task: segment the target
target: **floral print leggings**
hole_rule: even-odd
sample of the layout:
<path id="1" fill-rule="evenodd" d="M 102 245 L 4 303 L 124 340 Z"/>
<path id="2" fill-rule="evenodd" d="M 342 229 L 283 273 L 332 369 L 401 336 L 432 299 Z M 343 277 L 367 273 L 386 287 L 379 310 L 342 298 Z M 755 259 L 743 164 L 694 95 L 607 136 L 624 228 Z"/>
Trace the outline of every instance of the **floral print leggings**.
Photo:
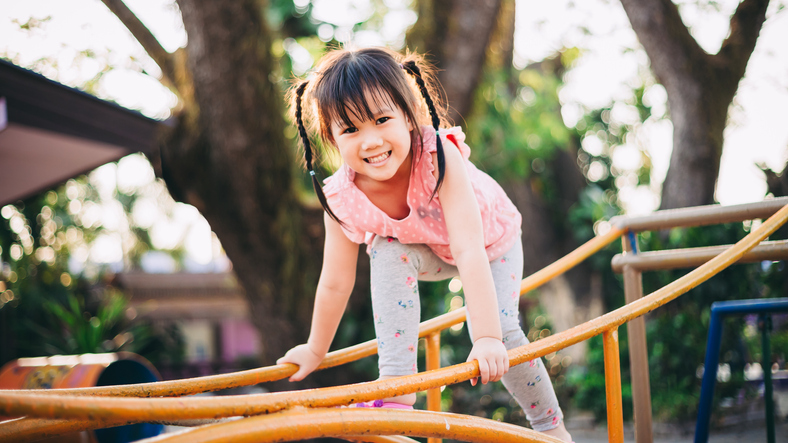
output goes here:
<path id="1" fill-rule="evenodd" d="M 369 253 L 371 266 L 371 295 L 378 346 L 380 375 L 395 376 L 417 373 L 417 352 L 418 328 L 420 320 L 420 304 L 417 281 L 439 281 L 458 276 L 457 268 L 444 262 L 432 252 L 428 246 L 421 244 L 402 244 L 395 238 L 377 236 L 372 243 Z M 511 368 L 501 381 L 525 411 L 526 415 L 534 430 L 542 431 L 554 428 L 561 422 L 563 416 L 547 372 L 541 359 L 536 359 Z M 522 244 L 518 241 L 508 252 L 490 263 L 496 291 L 504 346 L 509 349 L 529 343 L 520 326 L 518 313 L 519 294 L 523 265 Z"/>

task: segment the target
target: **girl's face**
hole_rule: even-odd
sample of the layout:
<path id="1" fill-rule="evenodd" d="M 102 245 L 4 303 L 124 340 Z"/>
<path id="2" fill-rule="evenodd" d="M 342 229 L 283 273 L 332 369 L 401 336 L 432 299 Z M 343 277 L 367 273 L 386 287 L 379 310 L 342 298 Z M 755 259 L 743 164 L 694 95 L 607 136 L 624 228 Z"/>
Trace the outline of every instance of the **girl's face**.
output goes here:
<path id="1" fill-rule="evenodd" d="M 415 128 L 400 109 L 389 101 L 373 100 L 367 94 L 367 102 L 374 119 L 361 121 L 350 111 L 350 126 L 341 121 L 336 121 L 331 124 L 331 135 L 345 163 L 357 174 L 369 179 L 380 182 L 388 181 L 400 173 L 410 173 L 411 131 Z"/>

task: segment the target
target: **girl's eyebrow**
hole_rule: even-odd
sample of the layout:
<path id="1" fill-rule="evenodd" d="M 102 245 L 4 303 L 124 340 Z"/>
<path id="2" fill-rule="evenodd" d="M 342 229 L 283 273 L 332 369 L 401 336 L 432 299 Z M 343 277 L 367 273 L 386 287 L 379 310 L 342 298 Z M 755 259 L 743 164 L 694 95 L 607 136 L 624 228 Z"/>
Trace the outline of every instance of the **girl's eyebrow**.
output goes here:
<path id="1" fill-rule="evenodd" d="M 388 107 L 381 107 L 376 110 L 376 112 L 372 113 L 376 116 L 380 116 L 378 115 L 391 113 L 394 111 Z"/>

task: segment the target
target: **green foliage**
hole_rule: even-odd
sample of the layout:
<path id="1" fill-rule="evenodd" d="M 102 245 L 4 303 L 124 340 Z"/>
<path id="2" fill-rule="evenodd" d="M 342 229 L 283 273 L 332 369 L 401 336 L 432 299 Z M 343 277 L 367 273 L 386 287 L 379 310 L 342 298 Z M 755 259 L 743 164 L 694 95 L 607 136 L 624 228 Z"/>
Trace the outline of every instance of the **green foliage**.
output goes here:
<path id="1" fill-rule="evenodd" d="M 181 337 L 176 330 L 158 330 L 148 322 L 135 320 L 136 313 L 128 305 L 128 301 L 123 294 L 112 288 L 106 288 L 94 291 L 91 303 L 86 301 L 84 296 L 69 292 L 63 302 L 46 300 L 42 307 L 47 323 L 37 324 L 23 320 L 23 328 L 30 333 L 31 344 L 29 348 L 37 355 L 100 353 L 126 351 L 140 354 L 157 363 L 162 360 L 177 361 L 183 359 L 183 346 Z"/>
<path id="2" fill-rule="evenodd" d="M 0 228 L 0 266 L 2 270 L 0 285 L 0 321 L 4 338 L 0 346 L 0 363 L 16 358 L 42 355 L 126 351 L 137 352 L 154 362 L 161 358 L 177 359 L 183 351 L 177 330 L 164 331 L 133 318 L 136 314 L 128 308 L 127 300 L 120 293 L 106 288 L 102 278 L 106 271 L 105 266 L 92 264 L 87 260 L 91 243 L 105 230 L 94 214 L 100 203 L 98 192 L 84 176 L 28 200 L 3 207 Z"/>
<path id="3" fill-rule="evenodd" d="M 469 145 L 473 147 L 473 161 L 481 169 L 500 180 L 525 179 L 535 173 L 540 174 L 545 172 L 545 159 L 552 156 L 553 151 L 569 145 L 572 134 L 562 123 L 557 93 L 561 80 L 553 75 L 548 75 L 535 69 L 524 69 L 517 78 L 519 82 L 514 91 L 509 83 L 509 73 L 501 71 L 485 72 L 485 77 L 477 91 L 474 111 L 468 121 L 467 135 Z"/>
<path id="4" fill-rule="evenodd" d="M 561 118 L 561 104 L 558 97 L 563 69 L 578 54 L 574 52 L 564 57 L 555 57 L 513 74 L 506 72 L 485 72 L 476 100 L 473 114 L 467 123 L 468 142 L 474 148 L 473 161 L 499 181 L 526 180 L 551 209 L 556 225 L 579 244 L 592 238 L 599 223 L 621 212 L 620 188 L 650 184 L 651 160 L 642 150 L 640 166 L 637 170 L 619 170 L 613 165 L 612 156 L 616 149 L 633 142 L 628 138 L 641 122 L 652 118 L 651 109 L 642 102 L 646 85 L 634 88 L 630 99 L 595 110 L 588 110 L 573 128 L 566 128 Z M 698 373 L 704 357 L 710 306 L 712 301 L 777 296 L 787 290 L 784 266 L 771 265 L 767 270 L 752 265 L 733 267 L 646 317 L 654 414 L 658 420 L 690 420 L 696 414 L 700 385 Z M 603 352 L 600 337 L 589 342 L 586 367 L 574 365 L 553 378 L 564 409 L 589 409 L 601 420 L 605 415 Z M 733 372 L 730 380 L 718 384 L 715 400 L 719 403 L 724 397 L 737 397 L 744 387 L 743 370 L 745 363 L 754 361 L 756 344 L 748 343 L 743 333 L 744 319 L 727 319 L 720 364 L 729 364 Z M 643 233 L 640 246 L 653 250 L 734 243 L 746 233 L 741 224 L 671 231 L 669 235 Z M 559 200 L 560 174 L 553 161 L 560 149 L 572 152 L 589 183 L 567 211 Z M 591 267 L 602 276 L 605 309 L 609 311 L 624 305 L 622 279 L 610 271 L 610 259 L 621 247 L 612 244 L 589 260 Z M 622 326 L 620 333 L 625 419 L 631 419 L 631 393 L 626 328 Z M 645 292 L 649 293 L 679 278 L 686 270 L 644 274 Z M 471 390 L 454 388 L 451 404 L 477 409 L 483 395 L 469 396 Z M 613 116 L 623 110 L 637 120 L 618 121 Z M 775 351 L 785 338 L 781 330 L 773 336 Z M 484 410 L 488 412 L 506 406 L 490 400 Z"/>
<path id="5" fill-rule="evenodd" d="M 646 322 L 653 415 L 657 421 L 692 421 L 696 415 L 700 393 L 702 366 L 705 356 L 711 304 L 718 301 L 779 296 L 787 276 L 783 264 L 756 264 L 731 267 L 684 295 L 646 316 Z M 731 379 L 717 382 L 714 398 L 717 411 L 723 399 L 747 396 L 744 378 L 744 364 L 760 361 L 760 336 L 752 331 L 752 319 L 748 328 L 746 316 L 725 318 L 719 364 L 728 364 L 731 370 Z M 740 223 L 674 230 L 666 237 L 657 233 L 646 233 L 641 236 L 641 249 L 658 250 L 730 244 L 739 240 L 747 233 Z M 604 369 L 600 336 L 590 341 L 587 368 L 570 376 L 570 383 L 575 389 L 574 401 L 577 407 L 592 410 L 600 421 L 604 416 Z M 632 401 L 630 397 L 628 348 L 626 342 L 626 327 L 619 328 L 625 415 L 632 411 L 626 404 Z M 648 294 L 686 274 L 686 270 L 644 273 L 644 292 Z M 786 357 L 788 327 L 775 332 L 772 337 L 773 361 Z M 608 308 L 613 309 L 623 304 L 623 299 Z"/>
<path id="6" fill-rule="evenodd" d="M 567 375 L 567 384 L 564 395 L 571 398 L 571 406 L 577 409 L 592 411 L 597 421 L 604 422 L 606 418 L 606 398 L 604 364 L 604 352 L 602 340 L 602 336 L 598 335 L 588 341 L 588 349 L 586 365 L 573 367 Z M 624 420 L 632 420 L 632 395 L 631 386 L 629 382 L 630 378 L 627 335 L 626 328 L 619 328 L 619 341 L 622 383 L 622 400 Z"/>

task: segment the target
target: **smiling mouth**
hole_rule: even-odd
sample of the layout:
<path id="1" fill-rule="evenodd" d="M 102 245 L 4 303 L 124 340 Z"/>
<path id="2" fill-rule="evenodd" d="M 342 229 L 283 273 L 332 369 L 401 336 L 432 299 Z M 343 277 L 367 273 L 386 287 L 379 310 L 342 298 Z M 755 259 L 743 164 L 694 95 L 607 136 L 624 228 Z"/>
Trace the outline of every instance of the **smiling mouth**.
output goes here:
<path id="1" fill-rule="evenodd" d="M 388 151 L 384 153 L 377 156 L 368 158 L 364 158 L 363 160 L 368 163 L 373 164 L 381 162 L 385 160 L 391 155 L 392 151 Z"/>

